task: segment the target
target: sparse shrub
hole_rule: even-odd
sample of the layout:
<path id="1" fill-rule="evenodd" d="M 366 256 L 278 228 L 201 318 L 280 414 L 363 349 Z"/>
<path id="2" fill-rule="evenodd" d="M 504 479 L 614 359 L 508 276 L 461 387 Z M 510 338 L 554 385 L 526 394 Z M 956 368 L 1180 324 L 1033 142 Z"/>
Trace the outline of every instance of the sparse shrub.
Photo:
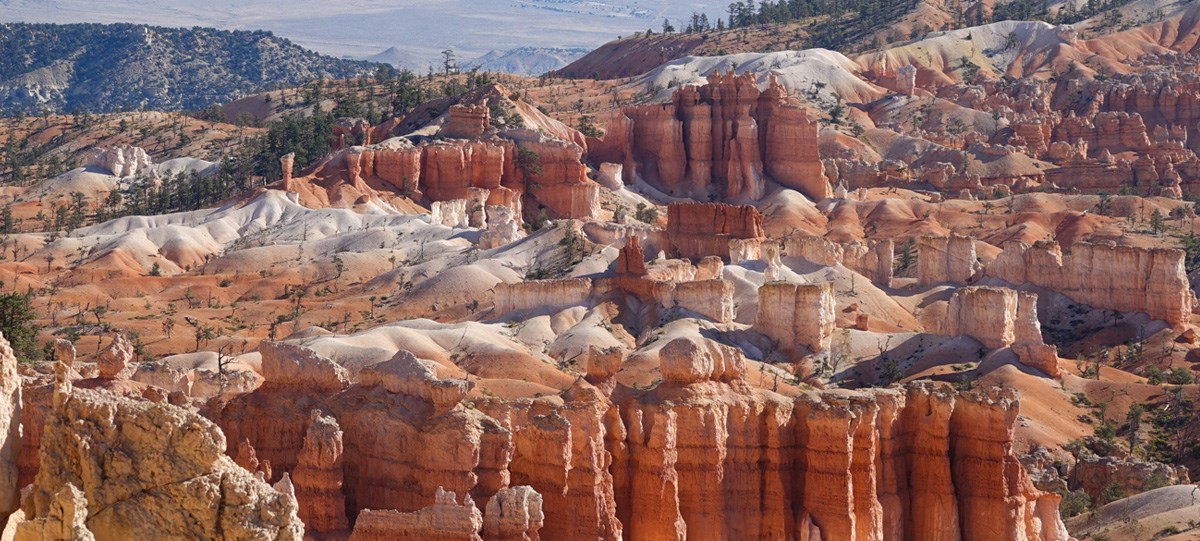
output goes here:
<path id="1" fill-rule="evenodd" d="M 634 214 L 635 219 L 648 224 L 652 224 L 656 222 L 658 215 L 658 208 L 654 206 L 649 206 L 644 203 L 638 203 Z"/>
<path id="2" fill-rule="evenodd" d="M 1123 486 L 1114 482 L 1105 487 L 1098 496 L 1098 503 L 1102 505 L 1121 499 L 1125 496 L 1125 490 Z"/>
<path id="3" fill-rule="evenodd" d="M 1166 382 L 1173 385 L 1184 385 L 1193 383 L 1194 377 L 1188 369 L 1181 367 L 1175 367 L 1165 377 Z"/>
<path id="4" fill-rule="evenodd" d="M 1083 489 L 1073 491 L 1069 491 L 1062 494 L 1062 499 L 1060 503 L 1060 512 L 1064 519 L 1076 516 L 1086 512 L 1090 509 L 1091 503 L 1090 497 Z"/>

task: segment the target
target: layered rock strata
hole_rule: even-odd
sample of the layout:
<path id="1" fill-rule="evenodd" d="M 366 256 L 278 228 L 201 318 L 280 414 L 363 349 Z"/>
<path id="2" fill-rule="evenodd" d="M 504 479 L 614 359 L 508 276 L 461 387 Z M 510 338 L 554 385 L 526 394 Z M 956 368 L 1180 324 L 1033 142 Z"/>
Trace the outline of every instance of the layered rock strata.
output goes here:
<path id="1" fill-rule="evenodd" d="M 299 516 L 306 526 L 306 531 L 324 533 L 340 531 L 348 529 L 343 492 L 343 434 L 334 418 L 313 411 L 304 444 L 298 456 L 298 464 L 291 474 L 299 509 Z"/>
<path id="2" fill-rule="evenodd" d="M 738 377 L 722 372 L 720 376 L 698 377 L 706 368 L 684 371 L 684 377 L 664 376 L 664 383 L 648 393 L 618 392 L 608 435 L 614 462 L 614 483 L 618 512 L 629 538 L 678 539 L 992 539 L 990 532 L 1009 532 L 1003 539 L 1069 539 L 1056 511 L 1059 497 L 1033 489 L 1011 450 L 1016 400 L 998 400 L 983 394 L 959 395 L 923 382 L 900 389 L 808 394 L 792 402 L 768 392 L 748 392 Z M 711 366 L 713 360 L 700 358 L 696 364 Z"/>
<path id="3" fill-rule="evenodd" d="M 734 287 L 732 281 L 719 280 L 711 280 L 680 282 L 664 290 L 660 296 L 660 304 L 664 309 L 679 308 L 695 313 L 715 322 L 726 323 L 732 322 L 735 316 Z"/>
<path id="4" fill-rule="evenodd" d="M 891 286 L 894 271 L 893 262 L 895 255 L 894 243 L 891 239 L 873 240 L 848 243 L 838 243 L 821 236 L 805 235 L 796 235 L 786 238 L 784 244 L 787 256 L 799 257 L 819 264 L 829 266 L 840 264 L 866 277 L 876 284 L 885 287 Z"/>
<path id="5" fill-rule="evenodd" d="M 502 315 L 522 310 L 539 309 L 553 309 L 586 304 L 592 292 L 592 282 L 588 279 L 572 279 L 524 281 L 510 284 L 498 283 L 495 287 L 495 315 Z"/>
<path id="6" fill-rule="evenodd" d="M 1031 246 L 1023 243 L 1006 243 L 1002 252 L 985 269 L 985 275 L 1013 284 L 1028 284 L 1056 291 L 1078 302 L 1095 307 L 1126 312 L 1142 312 L 1177 327 L 1188 321 L 1195 302 L 1184 268 L 1184 251 L 1176 249 L 1131 247 L 1080 242 L 1073 245 L 1069 254 L 1065 254 L 1056 242 L 1040 242 Z"/>
<path id="7" fill-rule="evenodd" d="M 810 353 L 829 351 L 836 322 L 834 291 L 832 282 L 816 284 L 800 284 L 781 282 L 772 282 L 760 286 L 758 294 L 758 310 L 753 329 L 774 340 L 783 352 L 795 352 L 803 349 Z"/>
<path id="8" fill-rule="evenodd" d="M 714 72 L 703 86 L 683 86 L 676 91 L 671 103 L 629 107 L 609 125 L 605 138 L 597 144 L 592 156 L 595 160 L 622 163 L 625 174 L 636 176 L 672 195 L 704 200 L 715 194 L 733 201 L 759 200 L 765 195 L 768 179 L 797 190 L 815 200 L 827 198 L 833 192 L 825 179 L 817 145 L 818 125 L 798 103 L 788 97 L 785 89 L 772 77 L 765 90 L 759 90 L 753 75 Z"/>
<path id="9" fill-rule="evenodd" d="M 469 382 L 436 377 L 435 365 L 403 353 L 391 361 L 363 370 L 359 383 L 315 397 L 343 426 L 346 507 L 356 516 L 355 539 L 405 538 L 416 535 L 437 539 L 474 539 L 500 532 L 532 539 L 538 521 L 534 496 L 513 487 L 527 486 L 541 496 L 541 539 L 946 539 L 990 539 L 988 531 L 1005 533 L 1005 539 L 1067 541 L 1057 513 L 1058 496 L 1035 490 L 1011 452 L 1018 404 L 1012 392 L 958 393 L 925 381 L 897 389 L 808 393 L 794 400 L 745 383 L 745 362 L 738 350 L 701 338 L 679 338 L 656 347 L 663 381 L 651 389 L 636 390 L 617 385 L 610 393 L 581 380 L 559 396 L 534 399 L 469 398 Z M 277 423 L 270 408 L 249 413 L 250 397 L 242 397 L 225 407 L 243 412 L 234 422 L 257 426 Z M 597 367 L 587 360 L 589 377 L 606 386 L 614 371 L 609 356 L 597 351 Z M 502 512 L 481 514 L 476 502 L 490 501 L 488 507 Z M 461 506 L 443 490 L 466 495 Z M 320 363 L 310 355 L 298 356 L 301 363 Z M 367 506 L 396 511 L 364 511 Z"/>
<path id="10" fill-rule="evenodd" d="M 971 336 L 989 349 L 1012 348 L 1022 363 L 1042 371 L 1051 377 L 1059 376 L 1056 347 L 1044 343 L 1037 314 L 1037 294 L 1030 292 L 1018 292 L 1009 288 L 971 286 L 956 289 L 950 299 L 945 320 L 940 326 L 940 333 L 953 336 Z"/>
<path id="11" fill-rule="evenodd" d="M 697 259 L 714 255 L 728 260 L 730 241 L 738 239 L 765 239 L 762 216 L 752 205 L 735 206 L 717 203 L 672 203 L 668 208 L 668 220 L 665 234 L 670 256 Z"/>
<path id="12" fill-rule="evenodd" d="M 434 504 L 419 510 L 405 513 L 393 510 L 363 510 L 359 515 L 350 537 L 350 541 L 389 541 L 401 539 L 417 539 L 433 541 L 483 541 L 478 532 L 483 526 L 482 514 L 468 495 L 460 506 L 455 492 L 448 492 L 439 487 L 434 496 Z"/>
<path id="13" fill-rule="evenodd" d="M 949 237 L 922 237 L 918 242 L 918 284 L 925 286 L 943 283 L 966 284 L 980 267 L 973 238 L 953 234 Z"/>

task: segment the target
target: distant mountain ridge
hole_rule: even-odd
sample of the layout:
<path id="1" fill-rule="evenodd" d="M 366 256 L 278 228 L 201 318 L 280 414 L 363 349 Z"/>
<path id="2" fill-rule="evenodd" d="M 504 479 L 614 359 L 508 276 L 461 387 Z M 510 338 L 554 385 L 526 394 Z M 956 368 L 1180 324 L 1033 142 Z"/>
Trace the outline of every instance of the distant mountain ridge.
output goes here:
<path id="1" fill-rule="evenodd" d="M 535 76 L 564 67 L 587 54 L 591 50 L 584 48 L 556 48 L 522 47 L 504 51 L 492 51 L 475 59 L 462 63 L 465 68 L 477 67 L 482 71 L 498 72 L 529 76 Z"/>
<path id="2" fill-rule="evenodd" d="M 339 59 L 315 53 L 265 31 L 227 31 L 205 28 L 170 28 L 130 24 L 0 24 L 0 113 L 24 113 L 84 111 L 99 113 L 142 108 L 167 111 L 197 110 L 271 88 L 298 85 L 323 77 L 344 78 L 372 72 L 377 63 Z"/>

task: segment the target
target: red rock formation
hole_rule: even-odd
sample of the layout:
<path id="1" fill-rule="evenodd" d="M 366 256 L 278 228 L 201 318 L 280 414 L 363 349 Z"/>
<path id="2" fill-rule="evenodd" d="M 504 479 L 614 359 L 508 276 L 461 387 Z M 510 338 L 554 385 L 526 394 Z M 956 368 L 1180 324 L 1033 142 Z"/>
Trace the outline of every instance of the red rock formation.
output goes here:
<path id="1" fill-rule="evenodd" d="M 471 139 L 481 137 L 489 127 L 490 116 L 488 106 L 481 104 L 471 105 L 457 104 L 451 106 L 448 112 L 448 119 L 439 132 L 442 136 L 452 138 Z"/>
<path id="2" fill-rule="evenodd" d="M 343 452 L 342 433 L 335 419 L 325 416 L 314 410 L 311 415 L 311 422 L 306 435 L 304 445 L 298 456 L 298 464 L 291 474 L 299 507 L 298 515 L 305 525 L 307 532 L 327 533 L 350 529 L 345 513 L 345 504 L 343 494 Z"/>
<path id="3" fill-rule="evenodd" d="M 640 244 L 639 237 L 635 235 L 632 235 L 627 238 L 626 245 L 621 249 L 616 262 L 616 273 L 620 275 L 629 275 L 637 277 L 646 276 L 647 270 L 645 263 L 645 254 Z"/>
<path id="4" fill-rule="evenodd" d="M 787 187 L 794 188 L 814 200 L 819 200 L 832 196 L 832 188 L 826 180 L 817 145 L 818 125 L 804 108 L 789 104 L 786 94 L 772 76 L 771 85 L 760 95 L 758 113 L 766 127 L 760 136 L 767 176 Z"/>
<path id="5" fill-rule="evenodd" d="M 248 439 L 244 439 L 239 444 L 237 454 L 235 457 L 235 463 L 252 473 L 262 473 L 264 480 L 271 479 L 273 473 L 271 467 L 270 462 L 266 460 L 259 460 L 256 452 Z"/>
<path id="6" fill-rule="evenodd" d="M 495 189 L 500 187 L 506 165 L 506 154 L 510 150 L 507 146 L 476 141 L 463 142 L 453 141 L 437 141 L 423 148 L 422 165 L 420 180 L 421 191 L 433 201 L 442 201 L 470 198 L 470 188 Z"/>
<path id="7" fill-rule="evenodd" d="M 772 393 L 746 390 L 737 369 L 717 370 L 712 350 L 670 343 L 662 358 L 671 364 L 658 388 L 642 393 L 617 392 L 617 414 L 610 414 L 609 446 L 612 451 L 618 513 L 630 538 L 677 539 L 991 539 L 986 535 L 960 536 L 960 532 L 978 534 L 977 523 L 964 518 L 959 509 L 989 513 L 998 508 L 1006 512 L 990 516 L 995 529 L 1024 532 L 1013 539 L 1068 539 L 1054 508 L 1058 497 L 1033 490 L 1011 451 L 1012 403 L 999 404 L 968 397 L 961 402 L 970 405 L 952 424 L 956 404 L 954 391 L 923 383 L 909 385 L 905 391 L 885 390 L 807 394 L 793 403 Z M 983 488 L 964 486 L 1000 469 L 1008 482 Z M 984 434 L 961 432 L 972 418 L 989 428 Z M 977 442 L 984 439 L 994 442 L 985 455 Z"/>
<path id="8" fill-rule="evenodd" d="M 336 416 L 343 431 L 347 509 L 354 510 L 369 506 L 408 512 L 419 509 L 443 486 L 481 498 L 489 497 L 506 484 L 513 437 L 494 419 L 460 403 L 473 384 L 460 380 L 437 378 L 431 363 L 417 359 L 405 350 L 392 359 L 366 369 L 360 375 L 361 383 L 327 399 L 325 406 Z"/>
<path id="9" fill-rule="evenodd" d="M 268 461 L 275 473 L 293 471 L 298 463 L 298 454 L 302 449 L 310 423 L 309 412 L 320 408 L 323 397 L 336 393 L 348 385 L 348 375 L 344 368 L 306 348 L 289 344 L 266 342 L 259 346 L 264 383 L 253 393 L 242 395 L 230 401 L 215 419 L 230 441 L 249 441 L 260 461 Z M 276 480 L 268 476 L 268 481 Z"/>
<path id="10" fill-rule="evenodd" d="M 768 179 L 798 190 L 813 199 L 823 199 L 831 194 L 817 150 L 817 125 L 799 105 L 789 100 L 784 89 L 772 77 L 766 90 L 759 90 L 752 74 L 731 74 L 711 73 L 705 86 L 683 86 L 675 92 L 672 103 L 627 108 L 609 125 L 605 138 L 595 151 L 595 160 L 624 163 L 626 174 L 635 175 L 672 195 L 703 199 L 719 194 L 729 201 L 753 201 L 764 196 Z"/>
<path id="11" fill-rule="evenodd" d="M 725 258 L 729 258 L 729 243 L 731 239 L 761 239 L 765 237 L 762 224 L 762 215 L 753 207 L 746 205 L 738 206 L 716 203 L 672 203 L 668 208 L 668 221 L 666 232 L 669 253 L 674 256 L 697 259 L 712 255 L 716 255 Z"/>
<path id="12" fill-rule="evenodd" d="M 383 142 L 374 148 L 372 168 L 375 174 L 385 185 L 389 186 L 402 196 L 416 199 L 421 196 L 419 181 L 421 177 L 423 151 L 411 145 L 407 140 L 400 138 L 394 138 Z"/>
<path id="13" fill-rule="evenodd" d="M 438 135 L 442 138 L 413 145 L 405 137 L 393 137 L 378 144 L 343 149 L 301 178 L 286 177 L 281 188 L 299 192 L 305 204 L 351 206 L 363 197 L 383 199 L 403 207 L 419 200 L 427 203 L 471 199 L 474 190 L 488 190 L 489 196 L 485 204 L 511 206 L 518 217 L 522 206 L 512 204 L 514 199 L 529 198 L 528 211 L 536 214 L 544 210 L 552 218 L 586 218 L 598 213 L 599 186 L 587 178 L 587 166 L 581 161 L 586 143 L 580 132 L 546 116 L 532 106 L 508 99 L 502 87 L 495 86 L 471 92 L 461 104 L 451 106 Z M 519 122 L 511 122 L 509 128 L 496 131 L 488 121 L 492 104 L 510 110 Z M 414 129 L 426 125 L 428 117 L 422 116 Z M 413 114 L 427 115 L 431 110 L 422 110 Z M 388 135 L 390 128 L 379 130 L 382 135 Z M 410 202 L 396 202 L 397 198 L 408 198 Z"/>
<path id="14" fill-rule="evenodd" d="M 599 388 L 581 382 L 554 400 L 475 400 L 472 409 L 463 405 L 470 383 L 436 378 L 433 365 L 405 355 L 363 371 L 360 382 L 322 398 L 344 427 L 347 509 L 362 509 L 358 501 L 399 511 L 358 513 L 355 539 L 405 538 L 413 534 L 445 539 L 475 539 L 480 528 L 494 520 L 493 531 L 523 530 L 529 538 L 537 514 L 530 498 L 518 498 L 517 513 L 491 514 L 485 522 L 474 505 L 457 505 L 439 491 L 444 484 L 480 500 L 503 494 L 495 505 L 503 511 L 507 485 L 527 485 L 542 496 L 542 539 L 660 539 L 833 539 L 980 538 L 982 526 L 1025 532 L 1023 539 L 1066 541 L 1056 510 L 1057 498 L 1034 490 L 1011 451 L 1016 400 L 963 397 L 928 382 L 910 385 L 902 392 L 887 390 L 809 394 L 795 401 L 746 386 L 741 352 L 706 340 L 678 339 L 659 347 L 663 383 L 646 392 L 617 387 L 612 403 Z M 983 479 L 1006 479 L 1003 484 L 983 484 Z M 320 363 L 308 355 L 299 355 L 304 363 Z M 441 503 L 422 510 L 432 496 Z M 605 380 L 612 367 L 597 372 Z"/>
<path id="15" fill-rule="evenodd" d="M 961 395 L 950 418 L 951 458 L 963 539 L 1065 539 L 1069 537 L 1058 516 L 1059 496 L 1053 493 L 1043 493 L 1034 488 L 1022 465 L 1012 451 L 1014 426 L 1019 408 L 1019 399 L 1013 389 L 994 389 Z"/>
<path id="16" fill-rule="evenodd" d="M 543 525 L 539 536 L 547 539 L 585 539 L 618 540 L 622 535 L 622 525 L 616 518 L 612 476 L 609 470 L 611 458 L 604 445 L 606 429 L 604 417 L 612 408 L 611 402 L 598 388 L 582 383 L 578 383 L 562 395 L 562 406 L 553 406 L 540 401 L 531 404 L 493 401 L 479 406 L 497 419 L 501 419 L 513 436 L 514 448 L 509 468 L 512 484 L 527 485 L 542 495 Z M 595 366 L 589 359 L 589 372 L 604 380 L 603 372 L 615 373 L 622 357 L 619 351 L 598 352 L 609 367 Z"/>

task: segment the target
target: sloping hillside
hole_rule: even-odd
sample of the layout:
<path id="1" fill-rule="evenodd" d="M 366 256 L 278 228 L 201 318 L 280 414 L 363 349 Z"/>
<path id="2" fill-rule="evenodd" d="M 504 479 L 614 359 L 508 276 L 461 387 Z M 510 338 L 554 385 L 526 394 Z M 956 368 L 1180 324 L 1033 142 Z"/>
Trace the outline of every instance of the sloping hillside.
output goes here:
<path id="1" fill-rule="evenodd" d="M 87 24 L 58 25 L 46 24 L 0 24 L 0 111 L 34 113 L 46 110 L 54 112 L 82 111 L 95 112 L 142 109 L 171 111 L 196 110 L 270 88 L 297 85 L 322 77 L 345 78 L 374 70 L 375 64 L 331 58 L 309 51 L 268 32 L 232 32 L 201 28 L 182 29 L 123 24 L 109 25 Z"/>

